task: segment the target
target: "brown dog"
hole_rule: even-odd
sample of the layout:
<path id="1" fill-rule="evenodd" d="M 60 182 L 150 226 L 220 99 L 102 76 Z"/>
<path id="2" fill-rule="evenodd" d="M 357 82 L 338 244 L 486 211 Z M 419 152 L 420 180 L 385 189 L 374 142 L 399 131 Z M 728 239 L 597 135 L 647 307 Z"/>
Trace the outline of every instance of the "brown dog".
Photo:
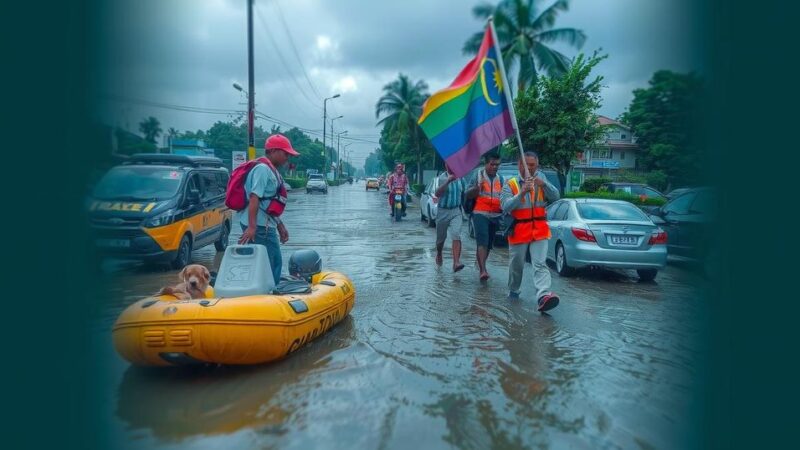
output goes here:
<path id="1" fill-rule="evenodd" d="M 182 300 L 205 298 L 205 291 L 209 285 L 210 273 L 206 267 L 198 264 L 192 264 L 184 267 L 179 274 L 180 283 L 174 286 L 162 288 L 157 295 L 171 295 Z"/>

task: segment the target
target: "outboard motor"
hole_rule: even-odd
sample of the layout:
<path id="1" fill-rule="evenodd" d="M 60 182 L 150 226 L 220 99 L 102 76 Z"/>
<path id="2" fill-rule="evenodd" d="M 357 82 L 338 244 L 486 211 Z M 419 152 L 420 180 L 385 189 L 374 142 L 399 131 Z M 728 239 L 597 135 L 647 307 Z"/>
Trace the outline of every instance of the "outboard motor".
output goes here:
<path id="1" fill-rule="evenodd" d="M 288 266 L 290 275 L 295 277 L 304 279 L 310 283 L 312 276 L 321 272 L 322 266 L 322 261 L 320 256 L 315 250 L 298 250 L 291 255 Z"/>

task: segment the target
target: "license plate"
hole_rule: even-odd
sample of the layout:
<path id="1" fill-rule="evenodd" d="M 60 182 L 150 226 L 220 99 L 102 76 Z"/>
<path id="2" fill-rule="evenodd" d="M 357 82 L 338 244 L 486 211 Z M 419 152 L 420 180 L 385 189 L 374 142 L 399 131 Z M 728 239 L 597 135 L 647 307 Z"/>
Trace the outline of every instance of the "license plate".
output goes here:
<path id="1" fill-rule="evenodd" d="M 101 247 L 112 248 L 130 248 L 130 241 L 123 239 L 97 239 L 96 244 Z"/>
<path id="2" fill-rule="evenodd" d="M 615 235 L 611 235 L 610 238 L 612 244 L 627 245 L 636 245 L 638 242 L 638 236 Z"/>

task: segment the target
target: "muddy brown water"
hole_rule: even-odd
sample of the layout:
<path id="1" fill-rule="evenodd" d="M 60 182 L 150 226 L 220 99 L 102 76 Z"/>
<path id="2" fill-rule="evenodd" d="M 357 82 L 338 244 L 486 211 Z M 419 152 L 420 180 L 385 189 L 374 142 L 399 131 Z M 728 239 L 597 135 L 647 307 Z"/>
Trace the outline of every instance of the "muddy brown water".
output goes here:
<path id="1" fill-rule="evenodd" d="M 686 269 L 668 266 L 653 283 L 639 283 L 634 272 L 586 271 L 573 278 L 561 278 L 553 272 L 553 290 L 560 294 L 563 302 L 547 316 L 536 313 L 529 265 L 519 302 L 506 300 L 507 249 L 495 248 L 489 259 L 490 281 L 485 285 L 478 282 L 473 240 L 464 237 L 466 269 L 455 275 L 447 264 L 450 255 L 447 243 L 444 268 L 434 266 L 434 230 L 421 223 L 416 198 L 402 223 L 390 222 L 385 192 L 365 191 L 363 182 L 329 189 L 329 195 L 292 192 L 285 219 L 291 239 L 283 248 L 284 270 L 291 252 L 310 247 L 321 253 L 325 268 L 346 273 L 357 287 L 356 304 L 350 316 L 321 337 L 283 361 L 256 367 L 148 370 L 132 367 L 113 352 L 109 335 L 114 319 L 126 306 L 176 280 L 176 271 L 117 261 L 106 262 L 104 269 L 114 277 L 114 285 L 93 324 L 102 381 L 97 389 L 107 408 L 100 412 L 112 446 L 119 448 L 175 448 L 384 449 L 685 448 L 695 446 L 699 424 L 695 413 L 702 407 L 697 380 L 706 349 L 703 342 L 706 308 L 702 293 L 705 281 Z M 211 246 L 193 252 L 193 261 L 217 269 L 221 257 Z"/>

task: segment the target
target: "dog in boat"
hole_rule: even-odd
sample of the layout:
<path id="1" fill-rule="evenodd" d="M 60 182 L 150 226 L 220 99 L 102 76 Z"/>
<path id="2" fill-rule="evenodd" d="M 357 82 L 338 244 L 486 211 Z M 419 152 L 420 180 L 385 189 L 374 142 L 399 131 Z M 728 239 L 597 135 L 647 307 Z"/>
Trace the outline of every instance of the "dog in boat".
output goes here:
<path id="1" fill-rule="evenodd" d="M 157 295 L 171 295 L 182 300 L 205 298 L 205 292 L 209 285 L 210 277 L 210 272 L 206 267 L 198 264 L 193 264 L 185 266 L 180 272 L 179 277 L 180 283 L 174 286 L 162 288 Z"/>

